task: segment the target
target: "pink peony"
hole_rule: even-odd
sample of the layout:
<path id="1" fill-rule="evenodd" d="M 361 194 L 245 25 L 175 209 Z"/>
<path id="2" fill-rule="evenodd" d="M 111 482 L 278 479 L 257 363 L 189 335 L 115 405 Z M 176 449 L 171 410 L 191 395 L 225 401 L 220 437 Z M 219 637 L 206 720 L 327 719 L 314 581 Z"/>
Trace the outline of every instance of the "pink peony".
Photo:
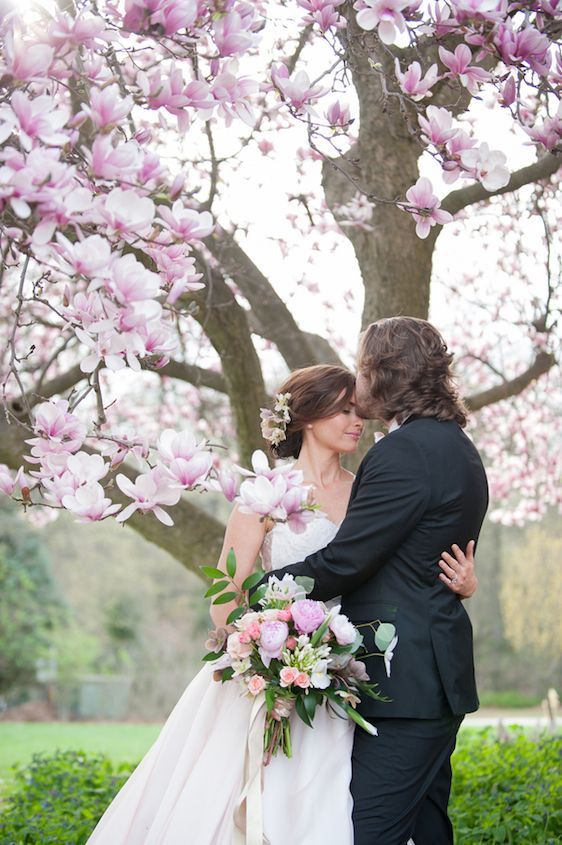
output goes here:
<path id="1" fill-rule="evenodd" d="M 266 682 L 264 678 L 260 675 L 255 674 L 248 681 L 248 690 L 252 695 L 256 696 L 264 690 L 266 686 Z"/>
<path id="2" fill-rule="evenodd" d="M 280 673 L 280 683 L 282 687 L 287 687 L 294 683 L 299 673 L 298 669 L 294 667 L 284 667 Z"/>
<path id="3" fill-rule="evenodd" d="M 295 602 L 292 607 L 292 615 L 294 623 L 300 633 L 307 634 L 313 632 L 321 625 L 325 618 L 325 611 L 320 603 L 309 599 L 304 599 Z"/>
<path id="4" fill-rule="evenodd" d="M 260 644 L 260 655 L 264 664 L 268 667 L 272 659 L 280 657 L 288 635 L 288 627 L 286 623 L 281 621 L 265 621 L 261 627 Z"/>

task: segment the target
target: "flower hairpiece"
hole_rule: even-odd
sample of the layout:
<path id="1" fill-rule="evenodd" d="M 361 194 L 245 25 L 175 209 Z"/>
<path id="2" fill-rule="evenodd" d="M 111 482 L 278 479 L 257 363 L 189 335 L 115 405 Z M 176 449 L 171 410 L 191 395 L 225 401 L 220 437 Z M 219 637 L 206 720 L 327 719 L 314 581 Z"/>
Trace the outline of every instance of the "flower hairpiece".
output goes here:
<path id="1" fill-rule="evenodd" d="M 275 446 L 286 439 L 286 429 L 291 420 L 288 404 L 291 398 L 291 393 L 276 394 L 276 401 L 273 411 L 265 408 L 260 409 L 262 437 Z"/>

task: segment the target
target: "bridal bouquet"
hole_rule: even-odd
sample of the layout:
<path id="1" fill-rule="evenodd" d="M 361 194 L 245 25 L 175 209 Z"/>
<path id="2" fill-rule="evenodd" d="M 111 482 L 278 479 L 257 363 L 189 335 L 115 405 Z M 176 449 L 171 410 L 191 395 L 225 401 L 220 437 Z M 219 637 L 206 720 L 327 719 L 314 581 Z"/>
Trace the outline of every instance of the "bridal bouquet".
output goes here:
<path id="1" fill-rule="evenodd" d="M 236 600 L 239 606 L 228 616 L 227 623 L 235 628 L 232 633 L 219 629 L 211 633 L 206 645 L 211 651 L 202 659 L 215 662 L 215 681 L 236 681 L 249 697 L 263 697 L 266 709 L 264 736 L 265 765 L 280 748 L 291 758 L 290 716 L 293 710 L 308 726 L 312 726 L 317 706 L 325 703 L 346 715 L 371 734 L 376 734 L 376 729 L 355 710 L 363 695 L 385 700 L 375 685 L 370 683 L 364 663 L 356 658 L 364 640 L 357 628 L 340 611 L 340 606 L 329 608 L 323 603 L 305 598 L 313 587 L 313 579 L 286 575 L 280 580 L 272 574 L 266 584 L 251 592 L 266 573 L 257 571 L 247 578 L 239 589 L 234 582 L 236 562 L 232 549 L 224 572 L 213 567 L 201 567 L 207 576 L 218 579 L 206 592 L 216 605 Z M 374 622 L 375 642 L 389 674 L 390 662 L 397 639 L 393 624 Z M 261 610 L 251 610 L 258 604 Z"/>

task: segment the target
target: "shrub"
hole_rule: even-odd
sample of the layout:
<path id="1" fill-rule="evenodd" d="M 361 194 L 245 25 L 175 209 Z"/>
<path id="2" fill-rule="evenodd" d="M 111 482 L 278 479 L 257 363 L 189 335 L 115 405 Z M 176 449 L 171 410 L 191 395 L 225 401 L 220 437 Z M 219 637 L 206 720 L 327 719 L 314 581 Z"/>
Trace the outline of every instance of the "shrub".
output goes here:
<path id="1" fill-rule="evenodd" d="M 131 766 L 123 765 L 116 767 L 106 756 L 86 754 L 79 751 L 65 751 L 50 756 L 34 755 L 31 763 L 24 767 L 17 767 L 15 776 L 16 790 L 4 803 L 0 817 L 0 845 L 83 845 L 97 822 L 132 770 Z"/>
<path id="2" fill-rule="evenodd" d="M 454 775 L 450 811 L 456 834 L 456 845 L 558 845 L 562 840 L 562 776 L 560 772 L 561 737 L 545 736 L 536 741 L 528 737 L 520 730 L 514 730 L 506 743 L 494 740 L 492 728 L 481 732 L 462 733 L 458 749 L 453 758 Z"/>

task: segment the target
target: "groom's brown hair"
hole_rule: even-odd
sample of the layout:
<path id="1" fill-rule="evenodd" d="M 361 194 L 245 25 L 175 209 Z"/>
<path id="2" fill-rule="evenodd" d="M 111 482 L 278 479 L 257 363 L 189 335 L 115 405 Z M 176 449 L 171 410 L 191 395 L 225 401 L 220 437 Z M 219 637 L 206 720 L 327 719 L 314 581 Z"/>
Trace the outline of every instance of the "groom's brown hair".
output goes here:
<path id="1" fill-rule="evenodd" d="M 388 421 L 398 417 L 403 419 L 410 415 L 431 416 L 443 420 L 454 420 L 464 428 L 467 421 L 467 411 L 457 391 L 451 367 L 453 357 L 437 329 L 428 322 L 415 317 L 399 316 L 380 320 L 368 326 L 361 339 L 358 357 L 358 371 L 369 380 L 374 409 L 378 418 Z"/>

